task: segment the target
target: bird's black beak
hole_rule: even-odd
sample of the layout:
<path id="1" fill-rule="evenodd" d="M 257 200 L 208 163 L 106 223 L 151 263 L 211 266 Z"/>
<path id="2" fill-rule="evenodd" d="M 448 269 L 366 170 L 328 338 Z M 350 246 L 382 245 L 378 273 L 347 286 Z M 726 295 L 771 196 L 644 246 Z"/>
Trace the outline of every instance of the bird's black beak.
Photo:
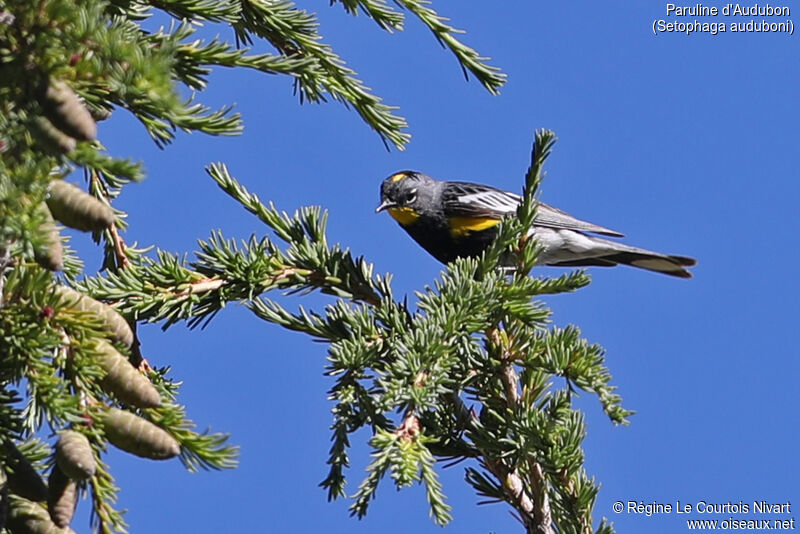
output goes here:
<path id="1" fill-rule="evenodd" d="M 376 209 L 375 212 L 378 213 L 384 210 L 390 208 L 395 207 L 397 206 L 396 202 L 387 199 L 383 199 L 381 203 Z"/>

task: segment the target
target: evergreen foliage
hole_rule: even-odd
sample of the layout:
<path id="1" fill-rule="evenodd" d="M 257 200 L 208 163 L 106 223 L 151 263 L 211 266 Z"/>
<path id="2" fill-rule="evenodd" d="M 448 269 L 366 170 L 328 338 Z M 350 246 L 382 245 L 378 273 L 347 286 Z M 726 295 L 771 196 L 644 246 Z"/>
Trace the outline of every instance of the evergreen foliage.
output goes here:
<path id="1" fill-rule="evenodd" d="M 102 454 L 110 444 L 146 459 L 180 458 L 188 469 L 233 468 L 237 451 L 223 434 L 199 433 L 177 400 L 179 384 L 166 368 L 151 368 L 135 335 L 137 323 L 205 325 L 229 302 L 243 303 L 259 318 L 327 343 L 333 419 L 328 473 L 321 484 L 331 500 L 345 496 L 351 434 L 367 426 L 371 431 L 372 463 L 352 496 L 352 515 L 364 517 L 380 483 L 389 475 L 396 488 L 424 484 L 434 522 L 444 525 L 452 518 L 437 472 L 437 463 L 466 461 L 466 480 L 486 502 L 506 502 L 529 532 L 612 532 L 604 521 L 595 531 L 591 513 L 598 487 L 583 469 L 584 416 L 571 405 L 575 388 L 595 394 L 612 422 L 626 424 L 628 415 L 614 391 L 601 348 L 582 339 L 576 327 L 552 328 L 540 295 L 573 291 L 589 283 L 581 270 L 554 279 L 529 276 L 537 256 L 536 244 L 525 237 L 536 211 L 535 197 L 554 138 L 552 132 L 538 131 L 517 218 L 502 222 L 497 242 L 480 258 L 454 261 L 434 284 L 416 293 L 414 304 L 393 294 L 390 275 L 377 275 L 369 262 L 326 240 L 326 211 L 308 206 L 289 214 L 262 202 L 234 179 L 224 164 L 208 165 L 207 172 L 223 191 L 272 230 L 270 236 L 239 242 L 216 232 L 201 242 L 192 260 L 163 251 L 138 249 L 124 244 L 125 216 L 112 203 L 129 183 L 143 178 L 142 165 L 108 155 L 96 135 L 96 122 L 124 109 L 136 116 L 159 147 L 169 144 L 178 130 L 233 136 L 242 130 L 241 118 L 228 107 L 216 110 L 178 96 L 177 85 L 200 92 L 213 67 L 241 67 L 291 77 L 301 101 L 318 102 L 331 98 L 351 107 L 384 141 L 401 149 L 408 140 L 405 121 L 368 89 L 320 37 L 315 17 L 287 1 L 123 0 L 73 2 L 65 0 L 0 0 L 0 430 L 4 516 L 11 531 L 53 531 L 69 523 L 72 498 L 87 490 L 96 528 L 102 532 L 125 531 L 126 525 L 115 505 L 118 491 Z M 496 93 L 505 76 L 455 36 L 458 32 L 424 0 L 340 0 L 347 13 L 365 15 L 386 31 L 402 30 L 406 13 L 418 18 L 486 89 Z M 55 221 L 92 234 L 103 253 L 103 272 L 90 274 L 62 237 Z M 291 309 L 283 295 L 316 291 L 334 297 L 324 310 Z M 200 21 L 234 31 L 235 43 L 194 36 Z M 176 22 L 168 29 L 147 32 L 141 22 L 157 13 Z M 87 188 L 70 185 L 63 179 L 82 169 Z M 517 260 L 514 270 L 499 269 L 500 258 L 511 252 Z M 50 511 L 43 475 L 51 468 Z M 252 46 L 268 43 L 275 53 L 253 53 Z"/>

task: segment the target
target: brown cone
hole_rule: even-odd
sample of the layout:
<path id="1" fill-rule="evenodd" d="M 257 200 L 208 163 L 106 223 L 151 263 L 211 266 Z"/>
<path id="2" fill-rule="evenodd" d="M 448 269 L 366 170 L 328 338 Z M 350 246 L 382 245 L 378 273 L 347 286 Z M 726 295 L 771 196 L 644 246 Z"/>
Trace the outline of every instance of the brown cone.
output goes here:
<path id="1" fill-rule="evenodd" d="M 92 313 L 102 320 L 105 325 L 105 329 L 111 333 L 115 339 L 129 348 L 133 343 L 134 336 L 130 326 L 122 315 L 111 307 L 86 295 L 65 286 L 57 286 L 56 290 L 65 306 L 74 308 L 85 312 Z"/>
<path id="2" fill-rule="evenodd" d="M 57 156 L 68 153 L 76 148 L 76 140 L 55 127 L 46 117 L 40 116 L 33 120 L 30 125 L 30 131 L 36 141 L 43 150 L 50 155 Z"/>
<path id="3" fill-rule="evenodd" d="M 121 354 L 108 342 L 102 340 L 97 343 L 97 349 L 100 354 L 101 364 L 106 371 L 106 376 L 99 382 L 104 390 L 111 393 L 120 401 L 141 408 L 154 408 L 159 406 L 161 402 L 160 396 L 157 390 L 149 380 L 130 363 L 128 359 Z"/>
<path id="4" fill-rule="evenodd" d="M 53 271 L 59 271 L 63 270 L 63 249 L 59 230 L 54 221 L 45 203 L 43 203 L 38 209 L 45 218 L 45 222 L 40 226 L 39 230 L 45 235 L 45 240 L 41 247 L 36 250 L 34 254 L 35 260 L 42 266 Z"/>
<path id="5" fill-rule="evenodd" d="M 68 477 L 55 465 L 48 480 L 48 500 L 47 502 L 49 515 L 53 522 L 58 527 L 66 527 L 71 523 L 75 510 L 77 502 L 77 486 L 76 482 Z"/>
<path id="6" fill-rule="evenodd" d="M 70 478 L 76 480 L 83 480 L 92 477 L 96 471 L 96 461 L 91 446 L 87 437 L 82 433 L 72 430 L 66 430 L 59 433 L 59 437 L 55 449 L 56 449 L 55 456 L 56 463 L 60 470 Z"/>
<path id="7" fill-rule="evenodd" d="M 110 227 L 115 221 L 114 214 L 110 207 L 73 184 L 56 178 L 50 182 L 47 204 L 54 218 L 67 226 L 83 231 L 100 231 Z"/>
<path id="8" fill-rule="evenodd" d="M 129 412 L 110 407 L 104 419 L 104 429 L 108 441 L 120 449 L 143 458 L 158 459 L 167 459 L 177 456 L 180 452 L 180 446 L 176 440 L 164 430 L 156 425 Z"/>
<path id="9" fill-rule="evenodd" d="M 66 134 L 79 140 L 90 141 L 95 139 L 97 134 L 97 125 L 81 100 L 67 84 L 60 80 L 51 79 L 43 85 L 41 103 L 48 117 L 55 126 Z"/>
<path id="10" fill-rule="evenodd" d="M 12 502 L 7 524 L 7 528 L 13 534 L 74 534 L 74 532 L 70 527 L 61 528 L 54 524 L 50 519 L 46 510 L 41 506 L 32 502 L 19 498 L 15 498 Z"/>

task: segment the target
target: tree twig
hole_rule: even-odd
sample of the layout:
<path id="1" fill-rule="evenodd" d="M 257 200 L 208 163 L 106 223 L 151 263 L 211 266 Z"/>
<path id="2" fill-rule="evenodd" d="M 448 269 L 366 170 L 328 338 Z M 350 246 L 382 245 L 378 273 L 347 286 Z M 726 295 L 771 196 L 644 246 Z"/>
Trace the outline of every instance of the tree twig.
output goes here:
<path id="1" fill-rule="evenodd" d="M 487 466 L 500 481 L 505 491 L 517 505 L 517 509 L 520 513 L 527 532 L 531 534 L 554 534 L 551 509 L 548 494 L 548 484 L 541 466 L 534 458 L 530 457 L 526 459 L 531 471 L 529 479 L 530 495 L 525 490 L 525 485 L 518 468 L 507 465 L 502 459 L 493 460 L 487 459 Z M 519 378 L 513 364 L 512 354 L 503 343 L 497 328 L 493 328 L 488 333 L 488 338 L 502 350 L 501 356 L 502 364 L 500 371 L 500 379 L 504 388 L 508 408 L 512 410 L 516 409 L 520 399 Z"/>
<path id="2" fill-rule="evenodd" d="M 124 241 L 118 231 L 116 224 L 112 224 L 109 231 L 114 249 L 118 269 L 122 269 L 130 267 L 131 263 L 126 253 L 126 247 Z"/>

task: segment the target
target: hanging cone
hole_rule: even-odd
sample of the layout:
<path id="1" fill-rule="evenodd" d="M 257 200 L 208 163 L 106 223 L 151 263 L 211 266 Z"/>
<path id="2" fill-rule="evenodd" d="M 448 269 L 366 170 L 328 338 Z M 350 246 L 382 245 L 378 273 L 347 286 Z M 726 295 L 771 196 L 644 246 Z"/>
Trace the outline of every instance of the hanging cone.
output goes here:
<path id="1" fill-rule="evenodd" d="M 77 486 L 76 482 L 68 477 L 55 465 L 48 480 L 48 500 L 47 502 L 49 515 L 55 525 L 62 528 L 67 526 L 71 523 L 75 510 L 77 502 Z"/>
<path id="2" fill-rule="evenodd" d="M 157 459 L 167 459 L 177 456 L 180 452 L 180 446 L 176 440 L 163 429 L 148 421 L 129 412 L 114 408 L 109 408 L 107 413 L 103 420 L 105 433 L 108 441 L 118 448 L 130 453 L 144 458 Z"/>
<path id="3" fill-rule="evenodd" d="M 114 339 L 128 347 L 133 344 L 134 336 L 131 327 L 122 315 L 110 306 L 72 289 L 65 286 L 56 286 L 56 292 L 61 298 L 64 306 L 74 308 L 86 312 L 91 313 L 98 317 L 104 324 L 106 330 L 112 334 Z"/>
<path id="4" fill-rule="evenodd" d="M 83 480 L 94 476 L 96 469 L 96 461 L 91 446 L 87 437 L 82 433 L 72 430 L 66 430 L 59 433 L 59 437 L 55 449 L 56 449 L 55 456 L 56 463 L 60 470 L 70 478 L 76 480 Z"/>
<path id="5" fill-rule="evenodd" d="M 73 184 L 60 180 L 52 180 L 49 185 L 49 194 L 46 202 L 54 218 L 67 226 L 83 231 L 102 231 L 115 223 L 114 213 L 110 207 Z"/>
<path id="6" fill-rule="evenodd" d="M 38 264 L 49 270 L 56 271 L 63 271 L 63 249 L 59 230 L 54 221 L 46 204 L 42 203 L 38 209 L 45 218 L 45 222 L 40 226 L 39 230 L 46 237 L 41 246 L 34 253 L 34 257 Z"/>
<path id="7" fill-rule="evenodd" d="M 23 499 L 15 498 L 12 502 L 7 524 L 7 528 L 13 534 L 74 534 L 74 532 L 70 527 L 61 528 L 54 524 L 50 519 L 46 510 L 41 506 L 32 502 Z"/>
<path id="8" fill-rule="evenodd" d="M 96 347 L 101 359 L 101 364 L 107 373 L 100 383 L 101 387 L 106 391 L 112 393 L 119 401 L 141 408 L 154 408 L 159 406 L 161 402 L 160 396 L 157 390 L 149 380 L 130 363 L 128 359 L 121 354 L 108 342 L 101 340 Z"/>
<path id="9" fill-rule="evenodd" d="M 49 119 L 55 126 L 66 134 L 79 140 L 90 141 L 95 139 L 97 134 L 97 125 L 81 100 L 67 84 L 60 80 L 51 79 L 43 85 L 42 90 L 41 103 Z"/>
<path id="10" fill-rule="evenodd" d="M 73 151 L 76 147 L 76 140 L 55 127 L 46 117 L 41 116 L 34 119 L 30 124 L 30 131 L 34 138 L 43 150 L 49 154 L 55 156 L 59 156 Z"/>

